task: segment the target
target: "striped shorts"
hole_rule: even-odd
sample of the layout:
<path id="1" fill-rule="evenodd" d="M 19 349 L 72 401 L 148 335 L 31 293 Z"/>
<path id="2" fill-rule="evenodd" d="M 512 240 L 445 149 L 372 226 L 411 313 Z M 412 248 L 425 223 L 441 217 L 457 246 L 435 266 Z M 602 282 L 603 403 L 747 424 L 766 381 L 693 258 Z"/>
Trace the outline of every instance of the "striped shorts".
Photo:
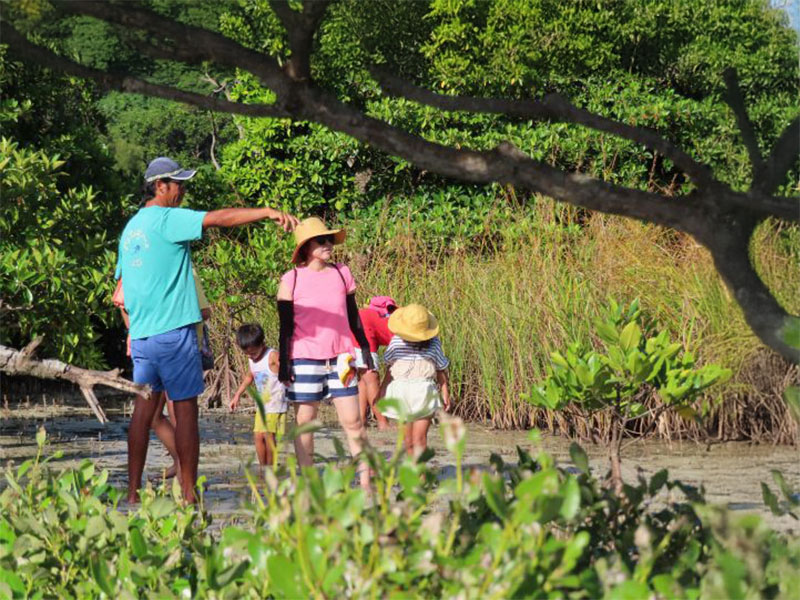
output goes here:
<path id="1" fill-rule="evenodd" d="M 291 372 L 294 379 L 291 385 L 287 388 L 286 397 L 287 401 L 299 403 L 317 402 L 330 398 L 336 398 L 358 395 L 357 381 L 354 377 L 347 387 L 342 383 L 336 370 L 336 357 L 329 359 L 316 360 L 312 359 L 292 359 L 291 364 Z"/>

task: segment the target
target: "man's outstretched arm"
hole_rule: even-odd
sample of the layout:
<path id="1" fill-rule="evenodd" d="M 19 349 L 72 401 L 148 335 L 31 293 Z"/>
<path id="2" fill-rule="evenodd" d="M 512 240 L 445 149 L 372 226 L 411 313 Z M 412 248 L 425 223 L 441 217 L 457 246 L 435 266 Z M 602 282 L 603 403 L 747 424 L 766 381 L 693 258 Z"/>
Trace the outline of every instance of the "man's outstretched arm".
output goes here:
<path id="1" fill-rule="evenodd" d="M 271 220 L 286 231 L 292 231 L 299 221 L 293 216 L 287 213 L 268 207 L 264 208 L 226 208 L 208 212 L 204 217 L 202 225 L 204 229 L 211 227 L 233 227 L 267 219 Z"/>

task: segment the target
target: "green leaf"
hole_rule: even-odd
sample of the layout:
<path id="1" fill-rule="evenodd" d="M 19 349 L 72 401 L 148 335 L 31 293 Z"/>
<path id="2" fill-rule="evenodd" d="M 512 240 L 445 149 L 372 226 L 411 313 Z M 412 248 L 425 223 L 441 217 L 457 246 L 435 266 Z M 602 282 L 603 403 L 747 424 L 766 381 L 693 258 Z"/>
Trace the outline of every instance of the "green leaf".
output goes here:
<path id="1" fill-rule="evenodd" d="M 101 515 L 96 515 L 89 518 L 87 524 L 85 531 L 86 538 L 92 538 L 100 535 L 107 530 L 105 520 Z"/>
<path id="2" fill-rule="evenodd" d="M 781 339 L 788 345 L 796 349 L 800 349 L 800 318 L 790 315 L 785 317 L 783 325 L 780 332 Z"/>
<path id="3" fill-rule="evenodd" d="M 561 367 L 565 368 L 569 368 L 569 365 L 566 359 L 558 352 L 553 351 L 550 356 L 553 363 Z"/>
<path id="4" fill-rule="evenodd" d="M 508 515 L 508 506 L 504 495 L 505 489 L 505 485 L 502 479 L 484 472 L 483 481 L 487 503 L 494 513 L 501 519 L 505 520 Z"/>
<path id="5" fill-rule="evenodd" d="M 272 595 L 277 597 L 292 598 L 305 598 L 309 596 L 308 591 L 303 584 L 300 575 L 299 567 L 283 555 L 272 555 L 267 560 L 267 567 Z"/>
<path id="6" fill-rule="evenodd" d="M 620 335 L 620 345 L 626 352 L 630 352 L 632 349 L 637 348 L 641 339 L 641 331 L 638 325 L 632 321 L 624 327 Z"/>
<path id="7" fill-rule="evenodd" d="M 14 596 L 23 597 L 26 591 L 23 580 L 19 576 L 19 575 L 10 570 L 4 568 L 0 568 L 0 583 L 3 583 L 7 585 L 10 591 L 14 592 Z"/>
<path id="8" fill-rule="evenodd" d="M 800 387 L 796 386 L 788 386 L 784 392 L 784 399 L 788 406 L 790 413 L 798 424 L 800 424 Z"/>
<path id="9" fill-rule="evenodd" d="M 174 511 L 177 506 L 171 501 L 164 497 L 157 497 L 149 507 L 149 512 L 155 520 L 162 519 Z"/>
<path id="10" fill-rule="evenodd" d="M 111 583 L 107 564 L 104 558 L 98 558 L 97 556 L 93 556 L 90 561 L 90 569 L 93 577 L 102 591 L 109 597 L 114 597 L 114 588 Z"/>
<path id="11" fill-rule="evenodd" d="M 649 483 L 648 490 L 650 495 L 654 495 L 666 484 L 668 477 L 668 473 L 667 469 L 663 469 L 654 474 Z"/>
<path id="12" fill-rule="evenodd" d="M 609 600 L 641 600 L 645 598 L 649 598 L 651 594 L 647 584 L 639 581 L 632 580 L 628 580 L 613 588 L 606 596 Z"/>
<path id="13" fill-rule="evenodd" d="M 129 530 L 130 543 L 134 556 L 139 560 L 148 554 L 146 543 L 142 534 L 138 527 L 134 527 Z"/>
<path id="14" fill-rule="evenodd" d="M 581 499 L 580 488 L 577 480 L 573 475 L 567 479 L 562 491 L 563 495 L 563 500 L 560 511 L 560 515 L 566 520 L 572 520 L 580 507 L 580 501 Z"/>
<path id="15" fill-rule="evenodd" d="M 765 504 L 770 510 L 775 515 L 781 516 L 785 513 L 779 507 L 777 498 L 767 485 L 761 481 L 761 487 L 763 500 Z"/>
<path id="16" fill-rule="evenodd" d="M 582 447 L 575 442 L 572 442 L 569 448 L 569 452 L 572 462 L 581 473 L 589 475 L 589 463 L 588 456 Z"/>

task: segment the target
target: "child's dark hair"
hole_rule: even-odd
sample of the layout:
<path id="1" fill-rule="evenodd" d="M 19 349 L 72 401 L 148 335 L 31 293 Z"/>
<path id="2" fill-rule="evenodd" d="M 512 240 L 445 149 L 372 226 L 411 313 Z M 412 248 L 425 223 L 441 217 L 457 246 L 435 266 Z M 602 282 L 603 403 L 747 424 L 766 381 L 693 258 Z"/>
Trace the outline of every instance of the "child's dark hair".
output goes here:
<path id="1" fill-rule="evenodd" d="M 431 339 L 420 341 L 410 342 L 411 346 L 416 349 L 421 350 L 427 349 L 431 344 Z"/>
<path id="2" fill-rule="evenodd" d="M 261 326 L 254 323 L 247 323 L 239 327 L 236 333 L 237 343 L 241 349 L 249 348 L 256 348 L 264 345 L 265 335 Z"/>

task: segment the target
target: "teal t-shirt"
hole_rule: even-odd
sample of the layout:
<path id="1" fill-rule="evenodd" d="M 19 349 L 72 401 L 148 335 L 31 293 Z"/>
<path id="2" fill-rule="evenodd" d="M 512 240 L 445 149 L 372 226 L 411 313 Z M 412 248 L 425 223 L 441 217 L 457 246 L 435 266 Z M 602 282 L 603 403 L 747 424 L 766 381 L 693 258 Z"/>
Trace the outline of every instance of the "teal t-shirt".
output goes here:
<path id="1" fill-rule="evenodd" d="M 202 223 L 206 212 L 186 209 L 151 206 L 142 209 L 132 217 L 123 230 L 119 245 L 116 278 L 122 277 L 123 283 L 125 308 L 129 315 L 131 339 L 145 338 L 202 321 L 192 272 L 189 242 L 202 237 Z"/>

